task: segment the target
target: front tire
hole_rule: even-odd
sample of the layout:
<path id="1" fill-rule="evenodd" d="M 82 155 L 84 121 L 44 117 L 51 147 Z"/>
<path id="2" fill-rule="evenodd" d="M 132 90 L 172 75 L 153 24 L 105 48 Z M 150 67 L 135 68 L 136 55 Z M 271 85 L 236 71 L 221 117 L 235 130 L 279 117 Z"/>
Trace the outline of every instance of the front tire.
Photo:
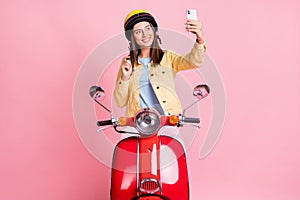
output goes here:
<path id="1" fill-rule="evenodd" d="M 171 200 L 167 197 L 161 196 L 162 195 L 150 194 L 146 194 L 144 195 L 138 196 L 131 199 L 132 200 Z"/>

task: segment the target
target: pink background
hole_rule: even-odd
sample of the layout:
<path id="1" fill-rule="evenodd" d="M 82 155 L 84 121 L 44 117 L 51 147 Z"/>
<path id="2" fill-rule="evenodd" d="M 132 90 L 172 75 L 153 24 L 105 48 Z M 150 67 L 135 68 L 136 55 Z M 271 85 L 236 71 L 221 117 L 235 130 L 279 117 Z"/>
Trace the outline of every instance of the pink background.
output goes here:
<path id="1" fill-rule="evenodd" d="M 126 14 L 133 9 L 141 8 L 149 10 L 157 17 L 159 26 L 184 33 L 184 9 L 189 8 L 196 8 L 203 23 L 208 47 L 208 53 L 215 63 L 222 77 L 226 93 L 226 118 L 221 137 L 214 149 L 205 159 L 198 160 L 199 144 L 193 144 L 188 153 L 192 199 L 265 200 L 300 199 L 300 167 L 299 135 L 300 103 L 300 2 L 296 0 L 261 0 L 175 1 L 91 1 L 87 0 L 39 1 L 30 0 L 26 2 L 13 0 L 1 0 L 0 5 L 0 64 L 1 113 L 0 156 L 0 199 L 11 200 L 19 199 L 28 200 L 36 199 L 55 200 L 109 199 L 109 170 L 90 155 L 80 141 L 73 121 L 72 104 L 72 92 L 77 73 L 86 56 L 100 43 L 121 32 L 123 19 Z"/>

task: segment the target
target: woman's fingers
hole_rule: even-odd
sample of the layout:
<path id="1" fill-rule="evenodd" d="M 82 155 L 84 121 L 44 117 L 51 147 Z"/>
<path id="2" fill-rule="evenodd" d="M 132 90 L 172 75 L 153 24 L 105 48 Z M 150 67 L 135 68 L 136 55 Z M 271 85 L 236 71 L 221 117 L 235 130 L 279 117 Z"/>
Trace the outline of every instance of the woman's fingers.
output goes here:
<path id="1" fill-rule="evenodd" d="M 122 71 L 122 75 L 123 79 L 127 79 L 131 76 L 132 70 L 132 66 L 130 61 L 130 57 L 129 56 L 125 56 L 127 57 L 122 58 L 122 66 L 121 64 Z"/>
<path id="2" fill-rule="evenodd" d="M 127 72 L 131 70 L 131 65 L 129 63 L 126 63 L 123 65 L 123 69 Z"/>
<path id="3" fill-rule="evenodd" d="M 194 32 L 196 29 L 196 31 L 199 30 L 199 32 L 202 28 L 202 25 L 200 21 L 193 20 L 189 20 L 185 23 L 186 25 L 186 30 Z"/>
<path id="4" fill-rule="evenodd" d="M 198 43 L 202 44 L 204 40 L 203 36 L 202 23 L 200 21 L 196 20 L 187 20 L 185 24 L 186 24 L 186 29 L 187 31 L 195 34 L 197 39 Z"/>

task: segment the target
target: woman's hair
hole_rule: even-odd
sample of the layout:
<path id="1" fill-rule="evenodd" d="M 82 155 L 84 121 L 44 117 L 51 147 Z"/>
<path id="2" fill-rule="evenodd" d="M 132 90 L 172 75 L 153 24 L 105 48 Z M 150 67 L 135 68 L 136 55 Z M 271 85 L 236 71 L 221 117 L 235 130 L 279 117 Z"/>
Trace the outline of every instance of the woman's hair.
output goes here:
<path id="1" fill-rule="evenodd" d="M 154 38 L 153 43 L 150 49 L 150 56 L 154 64 L 159 64 L 164 54 L 164 52 L 159 45 L 158 41 L 159 39 L 159 37 L 155 31 L 153 26 L 151 24 L 151 27 L 154 33 Z M 134 32 L 131 29 L 130 43 L 129 41 L 130 49 L 130 60 L 133 65 L 138 64 L 138 58 L 140 51 L 140 49 L 134 38 L 134 37 L 132 33 Z"/>

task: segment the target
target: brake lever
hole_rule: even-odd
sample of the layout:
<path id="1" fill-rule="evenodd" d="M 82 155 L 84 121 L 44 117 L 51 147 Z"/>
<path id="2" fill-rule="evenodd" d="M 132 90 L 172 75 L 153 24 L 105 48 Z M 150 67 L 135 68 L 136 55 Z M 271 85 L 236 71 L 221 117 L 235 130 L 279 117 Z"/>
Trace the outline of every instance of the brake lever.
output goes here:
<path id="1" fill-rule="evenodd" d="M 198 124 L 194 124 L 188 123 L 183 123 L 186 125 L 194 126 L 194 127 L 198 128 L 202 127 Z"/>
<path id="2" fill-rule="evenodd" d="M 192 126 L 197 128 L 201 128 L 200 124 L 195 124 L 189 123 L 181 122 L 179 126 L 182 127 L 183 127 L 183 125 L 187 126 L 186 125 Z"/>
<path id="3" fill-rule="evenodd" d="M 105 129 L 113 127 L 113 125 L 108 126 L 102 127 L 101 127 L 96 130 L 97 134 L 98 133 L 101 131 L 105 130 Z"/>

